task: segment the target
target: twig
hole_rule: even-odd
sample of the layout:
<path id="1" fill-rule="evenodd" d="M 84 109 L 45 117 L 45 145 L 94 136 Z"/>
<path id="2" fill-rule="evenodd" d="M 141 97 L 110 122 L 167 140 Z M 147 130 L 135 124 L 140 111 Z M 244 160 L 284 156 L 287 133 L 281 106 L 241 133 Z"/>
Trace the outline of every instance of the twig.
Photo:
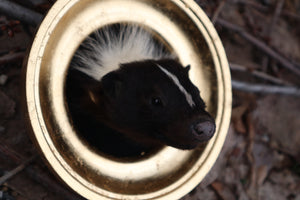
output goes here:
<path id="1" fill-rule="evenodd" d="M 21 6 L 11 1 L 5 0 L 0 0 L 0 12 L 9 16 L 15 19 L 17 19 L 33 26 L 38 26 L 41 22 L 43 18 L 43 15 L 40 14 L 27 8 Z"/>
<path id="2" fill-rule="evenodd" d="M 215 24 L 217 19 L 219 16 L 222 10 L 226 4 L 226 0 L 222 0 L 222 1 L 217 8 L 213 15 L 211 20 L 213 24 Z"/>
<path id="3" fill-rule="evenodd" d="M 266 32 L 266 38 L 271 38 L 272 35 L 271 34 L 274 29 L 275 26 L 281 13 L 284 2 L 284 0 L 279 0 L 277 3 L 276 8 L 273 15 L 272 20 Z M 264 70 L 262 71 L 267 71 L 268 64 L 270 59 L 269 58 L 269 57 L 265 55 L 263 59 L 262 64 Z M 275 70 L 275 66 L 277 70 L 277 68 L 276 65 L 273 61 L 272 63 L 274 64 L 272 65 Z M 270 42 L 269 40 L 268 42 Z"/>
<path id="4" fill-rule="evenodd" d="M 218 181 L 216 181 L 212 183 L 211 186 L 213 189 L 222 200 L 230 200 L 235 199 L 235 195 L 233 193 L 229 188 L 228 186 Z"/>
<path id="5" fill-rule="evenodd" d="M 1 142 L 0 143 L 0 154 L 2 154 L 8 157 L 16 163 L 20 162 L 22 160 L 22 156 L 16 152 L 11 148 L 10 148 Z M 1 141 L 1 137 L 0 139 Z"/>
<path id="6" fill-rule="evenodd" d="M 8 172 L 4 175 L 1 177 L 0 178 L 0 185 L 1 185 L 6 182 L 6 181 L 14 176 L 18 173 L 22 171 L 26 166 L 36 158 L 36 155 L 32 156 L 32 157 L 28 159 L 24 162 L 18 166 L 14 169 Z"/>
<path id="7" fill-rule="evenodd" d="M 83 200 L 83 199 L 74 194 L 62 187 L 56 182 L 53 180 L 49 178 L 49 174 L 44 173 L 43 171 L 38 168 L 33 168 L 32 166 L 28 166 L 28 164 L 37 156 L 34 156 L 30 159 L 29 159 L 22 164 L 18 166 L 18 167 L 4 175 L 4 176 L 0 177 L 0 185 L 7 181 L 10 178 L 16 174 L 21 171 L 26 167 L 25 171 L 28 176 L 46 188 L 50 191 L 55 193 L 58 195 L 63 195 L 66 199 L 79 200 Z M 6 156 L 7 156 L 11 159 L 16 163 L 20 162 L 21 159 L 22 161 L 22 157 L 18 155 L 18 153 L 7 147 L 5 147 L 5 145 L 0 143 L 0 153 L 2 153 Z M 1 142 L 1 137 L 0 140 Z"/>
<path id="8" fill-rule="evenodd" d="M 253 1 L 245 0 L 233 0 L 233 3 L 238 3 L 250 6 L 262 12 L 268 12 L 269 10 L 269 8 L 268 7 L 257 3 Z M 298 15 L 289 11 L 289 10 L 284 9 L 282 12 L 282 14 L 283 16 L 291 18 L 296 20 L 300 20 L 300 15 Z"/>
<path id="9" fill-rule="evenodd" d="M 30 177 L 31 178 L 41 185 L 46 188 L 50 191 L 60 196 L 62 196 L 66 199 L 78 200 L 82 200 L 84 199 L 66 189 L 63 187 L 50 177 L 49 178 L 49 174 L 47 174 L 40 169 L 38 168 L 28 167 L 27 169 L 26 167 L 26 172 Z"/>
<path id="10" fill-rule="evenodd" d="M 268 32 L 269 30 L 268 35 L 270 35 L 274 28 L 277 22 L 282 10 L 285 0 L 279 0 L 277 3 L 276 8 L 271 22 Z"/>
<path id="11" fill-rule="evenodd" d="M 245 39 L 252 43 L 254 45 L 262 50 L 271 57 L 275 60 L 279 62 L 283 67 L 285 67 L 290 70 L 296 74 L 300 76 L 300 69 L 296 68 L 290 61 L 282 56 L 278 53 L 276 52 L 264 43 L 248 33 L 242 28 L 223 19 L 219 19 L 221 18 L 217 19 L 217 23 L 221 25 L 221 26 L 237 33 Z"/>
<path id="12" fill-rule="evenodd" d="M 269 9 L 268 7 L 258 3 L 254 1 L 244 0 L 234 0 L 231 2 L 236 3 L 247 5 L 257 9 L 263 12 L 267 12 Z"/>
<path id="13" fill-rule="evenodd" d="M 2 65 L 8 63 L 15 62 L 23 59 L 25 55 L 25 52 L 19 52 L 15 53 L 10 53 L 0 57 L 0 65 Z"/>
<path id="14" fill-rule="evenodd" d="M 277 78 L 267 74 L 266 73 L 255 70 L 251 70 L 245 67 L 238 64 L 232 63 L 230 63 L 230 69 L 234 70 L 235 71 L 249 72 L 254 76 L 271 82 L 277 84 L 289 86 L 292 86 L 292 84 L 283 80 Z"/>
<path id="15" fill-rule="evenodd" d="M 254 199 L 258 199 L 257 196 L 258 195 L 257 190 L 257 176 L 256 167 L 256 162 L 255 158 L 253 154 L 253 148 L 255 135 L 255 131 L 252 122 L 252 114 L 250 113 L 248 113 L 246 119 L 247 126 L 248 130 L 248 143 L 246 151 L 246 155 L 250 166 L 250 182 L 248 186 L 247 191 L 248 195 Z"/>
<path id="16" fill-rule="evenodd" d="M 286 10 L 284 10 L 282 14 L 287 17 L 292 18 L 292 19 L 300 21 L 300 15 L 298 15 L 294 13 L 290 12 Z"/>
<path id="17" fill-rule="evenodd" d="M 242 91 L 256 93 L 275 94 L 279 94 L 296 96 L 300 96 L 300 89 L 295 87 L 287 86 L 274 86 L 259 84 L 254 84 L 242 82 L 234 80 L 232 80 L 232 87 L 233 89 Z"/>

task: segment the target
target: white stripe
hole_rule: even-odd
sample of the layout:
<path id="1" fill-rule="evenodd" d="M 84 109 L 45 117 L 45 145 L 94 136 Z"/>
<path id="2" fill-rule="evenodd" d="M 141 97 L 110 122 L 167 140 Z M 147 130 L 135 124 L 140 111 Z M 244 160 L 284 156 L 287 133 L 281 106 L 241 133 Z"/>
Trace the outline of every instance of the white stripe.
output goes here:
<path id="1" fill-rule="evenodd" d="M 109 26 L 95 32 L 95 38 L 90 37 L 82 43 L 84 49 L 77 50 L 75 56 L 77 59 L 73 67 L 95 79 L 99 80 L 106 74 L 112 71 L 119 69 L 120 64 L 151 59 L 151 60 L 170 59 L 175 58 L 172 54 L 165 52 L 162 44 L 156 44 L 151 33 L 147 31 L 142 27 L 131 24 L 122 24 L 119 33 L 115 34 L 115 30 Z"/>
<path id="2" fill-rule="evenodd" d="M 156 65 L 172 80 L 179 89 L 185 96 L 188 103 L 192 108 L 193 106 L 194 108 L 195 104 L 193 100 L 192 97 L 185 89 L 180 83 L 177 77 L 164 68 L 158 64 Z"/>

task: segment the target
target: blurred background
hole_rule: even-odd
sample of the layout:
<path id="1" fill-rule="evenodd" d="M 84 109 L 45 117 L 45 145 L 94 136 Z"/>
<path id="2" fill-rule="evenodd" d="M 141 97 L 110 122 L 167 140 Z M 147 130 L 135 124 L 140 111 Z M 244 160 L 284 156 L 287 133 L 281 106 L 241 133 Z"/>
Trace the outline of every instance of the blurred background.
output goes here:
<path id="1" fill-rule="evenodd" d="M 232 75 L 233 99 L 231 123 L 223 149 L 215 165 L 203 181 L 191 192 L 181 199 L 184 200 L 285 200 L 300 200 L 300 0 L 194 0 L 205 11 L 217 29 L 225 48 L 228 58 Z M 21 78 L 22 62 L 33 39 L 38 26 L 56 0 L 0 0 L 0 200 L 79 200 L 83 199 L 63 185 L 50 171 L 44 163 L 30 140 L 26 130 L 21 108 L 22 99 L 20 98 L 22 82 Z"/>

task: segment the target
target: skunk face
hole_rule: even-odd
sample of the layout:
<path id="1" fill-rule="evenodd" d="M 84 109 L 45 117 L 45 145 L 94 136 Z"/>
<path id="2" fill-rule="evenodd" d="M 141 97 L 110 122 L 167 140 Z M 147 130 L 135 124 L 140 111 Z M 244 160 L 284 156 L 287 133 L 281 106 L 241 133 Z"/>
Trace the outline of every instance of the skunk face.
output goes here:
<path id="1" fill-rule="evenodd" d="M 131 24 L 113 24 L 98 30 L 85 40 L 78 49 L 72 61 L 66 84 L 67 99 L 70 112 L 75 126 L 88 142 L 102 151 L 112 155 L 121 156 L 135 155 L 153 148 L 163 145 L 168 145 L 182 149 L 191 149 L 211 138 L 216 130 L 214 120 L 205 110 L 205 104 L 201 98 L 198 90 L 191 82 L 188 76 L 189 66 L 185 68 L 176 61 L 174 55 L 148 31 L 142 27 Z"/>
<path id="2" fill-rule="evenodd" d="M 88 93 L 92 107 L 90 109 L 95 115 L 99 122 L 123 134 L 131 140 L 145 145 L 155 143 L 165 144 L 182 149 L 190 149 L 194 148 L 200 143 L 209 140 L 213 135 L 215 131 L 215 124 L 213 119 L 205 110 L 205 105 L 200 96 L 199 91 L 191 82 L 188 76 L 189 66 L 185 68 L 173 60 L 162 60 L 158 61 L 150 60 L 121 64 L 120 69 L 111 72 L 104 76 L 99 82 L 95 82 L 92 87 L 89 86 Z"/>

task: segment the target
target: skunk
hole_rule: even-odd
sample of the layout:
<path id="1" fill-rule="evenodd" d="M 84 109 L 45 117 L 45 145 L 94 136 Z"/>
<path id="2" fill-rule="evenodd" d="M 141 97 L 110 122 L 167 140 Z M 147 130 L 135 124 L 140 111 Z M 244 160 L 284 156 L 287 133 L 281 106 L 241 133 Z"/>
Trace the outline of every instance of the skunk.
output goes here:
<path id="1" fill-rule="evenodd" d="M 209 140 L 215 132 L 215 123 L 213 118 L 205 109 L 205 104 L 200 96 L 199 90 L 190 80 L 188 74 L 191 66 L 183 67 L 172 53 L 146 29 L 141 26 L 128 24 L 116 24 L 106 26 L 90 35 L 77 50 L 71 63 L 66 82 L 66 94 L 69 111 L 75 127 L 82 138 L 101 152 L 112 156 L 123 157 L 138 155 L 166 145 L 181 149 L 194 149 L 200 144 Z"/>

